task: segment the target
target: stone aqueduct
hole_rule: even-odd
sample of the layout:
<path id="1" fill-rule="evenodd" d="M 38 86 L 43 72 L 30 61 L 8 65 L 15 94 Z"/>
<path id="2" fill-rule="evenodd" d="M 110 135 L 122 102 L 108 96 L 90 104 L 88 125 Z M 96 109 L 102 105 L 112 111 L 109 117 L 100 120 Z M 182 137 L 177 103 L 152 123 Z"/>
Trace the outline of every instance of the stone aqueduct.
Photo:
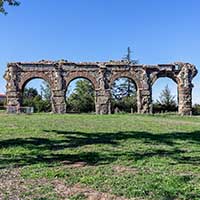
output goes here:
<path id="1" fill-rule="evenodd" d="M 132 79 L 137 88 L 137 101 L 138 113 L 152 113 L 152 86 L 157 79 L 161 77 L 167 77 L 176 82 L 178 91 L 178 100 L 179 114 L 183 115 L 187 115 L 191 114 L 192 108 L 192 89 L 193 87 L 192 80 L 198 72 L 196 68 L 193 64 L 177 62 L 173 64 L 143 65 L 133 64 L 126 61 L 95 62 L 94 62 L 75 63 L 61 60 L 57 62 L 47 61 L 43 61 L 28 63 L 23 63 L 19 62 L 13 63 L 9 63 L 4 77 L 7 82 L 6 90 L 7 88 L 7 106 L 21 106 L 23 90 L 27 82 L 35 78 L 42 78 L 50 84 L 52 95 L 52 111 L 55 113 L 66 113 L 65 96 L 65 92 L 67 87 L 72 80 L 76 78 L 86 78 L 92 83 L 95 91 L 95 96 L 96 114 L 110 114 L 110 102 L 111 96 L 110 89 L 112 84 L 117 78 L 126 77 Z"/>

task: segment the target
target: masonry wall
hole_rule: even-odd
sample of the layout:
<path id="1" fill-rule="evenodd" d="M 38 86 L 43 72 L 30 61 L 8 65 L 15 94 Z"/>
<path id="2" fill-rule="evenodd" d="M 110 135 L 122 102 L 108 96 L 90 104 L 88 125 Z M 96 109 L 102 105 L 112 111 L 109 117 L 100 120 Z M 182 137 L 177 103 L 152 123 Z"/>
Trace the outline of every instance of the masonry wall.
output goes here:
<path id="1" fill-rule="evenodd" d="M 137 65 L 124 61 L 99 62 L 91 63 L 73 63 L 61 60 L 57 62 L 47 61 L 43 61 L 31 63 L 9 63 L 4 77 L 6 79 L 7 83 L 6 87 L 7 105 L 19 107 L 22 102 L 22 96 L 24 88 L 27 82 L 35 78 L 41 78 L 48 82 L 51 88 L 52 94 L 52 108 L 54 113 L 66 113 L 65 96 L 65 92 L 70 82 L 76 78 L 86 78 L 93 84 L 95 91 L 95 106 L 97 114 L 110 114 L 111 90 L 111 86 L 116 79 L 123 77 L 127 77 L 134 81 L 137 87 L 137 97 L 138 113 L 152 113 L 152 85 L 159 77 L 168 77 L 174 80 L 178 84 L 179 102 L 179 114 L 183 115 L 187 115 L 191 114 L 192 108 L 192 80 L 198 72 L 194 65 L 187 63 L 179 63 L 159 65 Z"/>

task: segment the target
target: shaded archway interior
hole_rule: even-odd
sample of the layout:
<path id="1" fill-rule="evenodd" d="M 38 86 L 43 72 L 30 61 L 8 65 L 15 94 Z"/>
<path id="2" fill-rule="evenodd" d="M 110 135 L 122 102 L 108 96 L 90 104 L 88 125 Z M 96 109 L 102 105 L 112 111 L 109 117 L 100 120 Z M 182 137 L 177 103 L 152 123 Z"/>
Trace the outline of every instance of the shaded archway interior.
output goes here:
<path id="1" fill-rule="evenodd" d="M 159 77 L 170 77 L 177 83 L 178 87 L 179 109 L 179 113 L 182 115 L 190 115 L 192 108 L 192 79 L 197 75 L 197 70 L 195 66 L 189 63 L 178 62 L 171 64 L 147 65 L 140 65 L 125 61 L 95 62 L 87 62 L 77 63 L 65 61 L 44 61 L 25 63 L 9 63 L 4 77 L 7 82 L 6 91 L 7 97 L 7 104 L 10 106 L 20 106 L 20 91 L 27 80 L 31 78 L 42 78 L 47 81 L 50 85 L 52 93 L 52 108 L 54 113 L 65 113 L 66 111 L 65 95 L 66 89 L 70 82 L 76 78 L 81 77 L 86 78 L 92 82 L 95 90 L 95 106 L 97 114 L 110 114 L 111 86 L 114 80 L 121 77 L 131 78 L 135 83 L 137 87 L 138 109 L 138 113 L 151 113 L 152 96 L 152 85 Z"/>

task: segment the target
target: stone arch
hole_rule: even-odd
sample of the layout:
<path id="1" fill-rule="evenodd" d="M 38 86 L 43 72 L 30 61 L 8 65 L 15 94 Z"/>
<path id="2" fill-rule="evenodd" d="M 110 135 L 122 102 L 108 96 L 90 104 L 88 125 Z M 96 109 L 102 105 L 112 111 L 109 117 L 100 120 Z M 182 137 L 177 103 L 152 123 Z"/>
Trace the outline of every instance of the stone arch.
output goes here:
<path id="1" fill-rule="evenodd" d="M 43 73 L 33 72 L 27 72 L 21 75 L 21 80 L 19 81 L 18 88 L 18 92 L 19 104 L 21 107 L 23 99 L 23 95 L 24 89 L 28 82 L 29 82 L 35 79 L 40 79 L 46 81 L 50 86 L 51 92 L 52 94 L 53 86 L 53 82 L 47 75 Z M 53 109 L 53 103 L 51 99 L 51 109 Z"/>
<path id="2" fill-rule="evenodd" d="M 136 88 L 137 96 L 137 111 L 139 114 L 140 110 L 141 102 L 141 98 L 140 89 L 142 86 L 141 82 L 139 81 L 135 75 L 136 74 L 132 74 L 128 72 L 127 72 L 120 73 L 122 72 L 118 73 L 112 76 L 109 82 L 109 87 L 111 90 L 112 86 L 117 79 L 123 78 L 127 78 L 131 80 L 134 84 Z"/>
<path id="3" fill-rule="evenodd" d="M 94 90 L 97 90 L 99 88 L 98 83 L 95 77 L 88 72 L 82 71 L 84 72 L 70 72 L 66 78 L 65 79 L 65 89 L 66 91 L 68 87 L 71 82 L 76 79 L 81 78 L 87 79 L 88 81 L 92 83 Z"/>
<path id="4" fill-rule="evenodd" d="M 95 98 L 94 101 L 94 106 L 96 109 L 96 91 L 97 91 L 99 87 L 98 88 L 98 83 L 95 77 L 89 73 L 84 71 L 85 72 L 70 72 L 66 78 L 65 79 L 65 89 L 64 87 L 65 92 L 64 92 L 66 96 L 66 94 L 70 84 L 71 83 L 75 80 L 78 79 L 84 79 L 91 83 L 93 90 Z M 66 103 L 66 98 L 65 101 Z"/>
<path id="5" fill-rule="evenodd" d="M 21 106 L 23 102 L 23 95 L 24 89 L 29 82 L 35 79 L 40 79 L 48 83 L 50 86 L 51 92 L 51 96 L 53 92 L 53 82 L 48 76 L 43 73 L 26 73 L 26 74 L 21 76 L 18 87 L 19 87 L 18 89 L 19 101 L 19 105 Z M 51 106 L 51 110 L 53 110 L 53 106 L 52 95 L 51 97 L 51 102 L 50 100 Z"/>
<path id="6" fill-rule="evenodd" d="M 41 79 L 47 82 L 50 86 L 50 87 L 52 91 L 54 87 L 53 86 L 53 81 L 46 75 L 43 74 L 45 73 L 27 73 L 29 74 L 25 74 L 24 76 L 22 75 L 21 79 L 18 86 L 19 87 L 19 91 L 22 92 L 23 92 L 24 88 L 29 81 L 36 79 Z"/>
<path id="7" fill-rule="evenodd" d="M 66 113 L 93 113 L 97 110 L 95 110 L 96 106 L 96 92 L 93 84 L 89 79 L 82 77 L 75 77 L 75 78 L 71 80 L 65 90 L 65 95 L 64 95 L 66 107 Z"/>
<path id="8" fill-rule="evenodd" d="M 128 72 L 123 72 L 125 73 L 118 72 L 120 73 L 117 73 L 111 76 L 109 83 L 109 85 L 110 89 L 115 81 L 116 80 L 120 78 L 127 78 L 131 80 L 133 80 L 131 81 L 135 84 L 137 91 L 142 86 L 140 82 L 135 75 L 136 74 L 131 74 Z"/>
<path id="9" fill-rule="evenodd" d="M 154 71 L 150 76 L 150 82 L 151 86 L 150 90 L 151 94 L 151 112 L 153 112 L 153 103 L 152 90 L 153 86 L 157 80 L 159 80 L 161 78 L 167 78 L 171 80 L 176 84 L 177 90 L 177 102 L 178 108 L 180 107 L 179 102 L 179 85 L 181 81 L 179 77 L 177 75 L 175 71 L 158 70 Z"/>
<path id="10" fill-rule="evenodd" d="M 156 96 L 155 94 L 160 95 L 158 96 L 156 97 L 158 98 L 160 96 L 161 91 L 157 92 L 155 92 L 156 90 L 156 88 L 153 89 L 154 86 L 159 83 L 159 86 L 162 85 L 162 87 L 158 87 L 163 90 L 166 85 L 170 86 L 169 87 L 169 89 L 173 89 L 169 91 L 171 92 L 175 92 L 170 94 L 175 97 L 174 101 L 175 100 L 177 105 L 176 109 L 174 106 L 173 109 L 169 112 L 177 112 L 179 107 L 179 86 L 177 82 L 177 81 L 170 77 L 166 76 L 161 76 L 156 79 L 151 87 L 151 94 L 152 108 L 152 112 L 155 113 L 156 111 L 156 110 L 153 106 L 153 97 L 154 97 Z M 153 96 L 153 92 L 154 94 L 154 96 Z M 176 91 L 173 90 L 175 89 Z M 158 109 L 157 111 L 159 111 Z M 163 82 L 160 82 L 161 81 Z"/>
<path id="11" fill-rule="evenodd" d="M 173 72 L 159 71 L 160 72 L 155 72 L 151 74 L 151 80 L 150 78 L 151 85 L 152 87 L 154 83 L 160 78 L 168 78 L 172 80 L 178 85 L 179 85 L 180 81 L 180 80 L 177 75 Z"/>

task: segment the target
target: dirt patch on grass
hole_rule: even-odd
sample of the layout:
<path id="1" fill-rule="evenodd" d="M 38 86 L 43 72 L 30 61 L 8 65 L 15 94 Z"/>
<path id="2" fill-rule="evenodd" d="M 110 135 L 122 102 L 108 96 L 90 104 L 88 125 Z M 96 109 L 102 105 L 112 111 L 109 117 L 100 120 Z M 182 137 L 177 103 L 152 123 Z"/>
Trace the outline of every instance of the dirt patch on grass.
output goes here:
<path id="1" fill-rule="evenodd" d="M 71 161 L 64 161 L 60 163 L 63 165 L 61 166 L 68 168 L 81 168 L 86 166 L 88 164 L 85 162 L 76 162 L 72 163 Z"/>
<path id="2" fill-rule="evenodd" d="M 84 187 L 78 184 L 75 185 L 70 187 L 65 185 L 62 181 L 56 180 L 57 181 L 53 181 L 54 187 L 58 194 L 62 195 L 63 198 L 70 197 L 74 197 L 72 196 L 78 195 L 83 196 L 85 199 L 90 200 L 126 200 L 125 198 L 121 197 L 117 197 L 117 196 L 106 193 L 99 192 L 90 188 Z"/>
<path id="3" fill-rule="evenodd" d="M 138 169 L 137 168 L 133 168 L 125 166 L 115 165 L 117 166 L 113 166 L 112 168 L 114 172 L 121 173 L 127 172 L 136 174 L 137 172 L 138 174 Z"/>
<path id="4" fill-rule="evenodd" d="M 57 179 L 52 180 L 46 179 L 25 179 L 20 176 L 20 169 L 14 168 L 16 169 L 4 170 L 0 170 L 0 200 L 9 199 L 9 200 L 40 199 L 50 198 L 59 200 L 63 199 L 67 200 L 68 199 L 77 199 L 74 197 L 81 197 L 81 199 L 94 200 L 127 200 L 123 197 L 118 197 L 114 195 L 107 193 L 100 192 L 90 188 L 78 184 L 71 186 L 66 185 L 63 180 Z M 77 163 L 69 166 L 78 167 L 84 166 L 83 162 Z"/>
<path id="5" fill-rule="evenodd" d="M 16 198 L 20 195 L 23 183 L 23 180 L 19 178 L 19 172 L 16 168 L 15 170 L 1 170 L 0 175 L 0 199 L 18 199 Z"/>
<path id="6" fill-rule="evenodd" d="M 23 179 L 20 175 L 20 170 L 16 168 L 12 169 L 2 170 L 0 172 L 0 200 L 8 199 L 11 200 L 15 200 L 34 199 L 43 198 L 48 197 L 49 194 L 48 190 L 51 186 L 46 179 L 34 180 L 29 180 Z M 47 194 L 42 194 L 43 191 L 47 192 L 45 193 Z"/>

